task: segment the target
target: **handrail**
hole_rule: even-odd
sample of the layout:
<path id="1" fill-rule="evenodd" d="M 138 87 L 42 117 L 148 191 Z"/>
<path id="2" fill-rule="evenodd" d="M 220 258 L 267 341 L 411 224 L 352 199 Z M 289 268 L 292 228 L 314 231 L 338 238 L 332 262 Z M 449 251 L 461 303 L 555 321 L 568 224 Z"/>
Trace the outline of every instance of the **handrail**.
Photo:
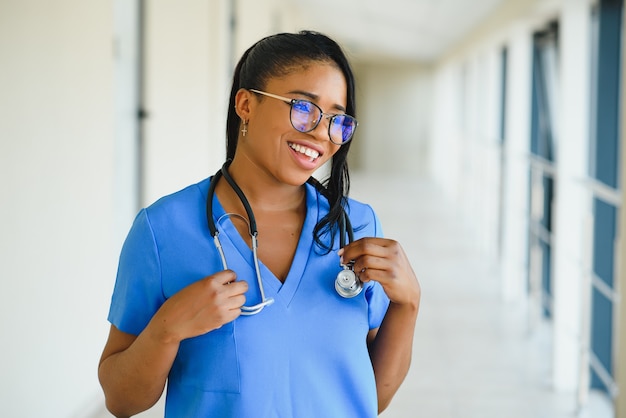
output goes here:
<path id="1" fill-rule="evenodd" d="M 594 196 L 618 208 L 621 207 L 623 199 L 621 190 L 607 185 L 591 177 L 581 178 L 575 180 L 586 189 L 592 192 Z"/>

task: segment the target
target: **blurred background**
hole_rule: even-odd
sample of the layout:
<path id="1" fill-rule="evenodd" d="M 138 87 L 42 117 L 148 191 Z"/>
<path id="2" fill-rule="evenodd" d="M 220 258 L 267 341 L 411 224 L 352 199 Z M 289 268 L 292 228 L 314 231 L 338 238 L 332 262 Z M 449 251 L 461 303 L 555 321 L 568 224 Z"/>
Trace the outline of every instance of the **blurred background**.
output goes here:
<path id="1" fill-rule="evenodd" d="M 106 320 L 121 244 L 139 208 L 217 171 L 224 159 L 226 106 L 233 67 L 241 53 L 256 40 L 274 32 L 312 29 L 332 35 L 349 53 L 357 78 L 359 128 L 350 157 L 355 197 L 372 203 L 389 231 L 404 238 L 425 290 L 412 371 L 386 416 L 411 417 L 626 416 L 626 326 L 621 300 L 625 295 L 623 178 L 623 0 L 177 0 L 0 0 L 0 278 L 3 290 L 0 307 L 0 417 L 105 417 L 96 368 L 109 328 Z"/>

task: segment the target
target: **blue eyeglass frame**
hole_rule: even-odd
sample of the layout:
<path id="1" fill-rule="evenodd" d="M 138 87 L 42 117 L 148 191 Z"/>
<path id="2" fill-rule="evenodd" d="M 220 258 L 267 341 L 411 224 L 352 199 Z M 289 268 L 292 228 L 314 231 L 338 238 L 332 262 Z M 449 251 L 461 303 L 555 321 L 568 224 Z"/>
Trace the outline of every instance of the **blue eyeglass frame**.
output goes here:
<path id="1" fill-rule="evenodd" d="M 290 105 L 290 121 L 295 130 L 304 133 L 313 131 L 319 124 L 323 116 L 326 116 L 329 120 L 328 135 L 331 142 L 337 145 L 343 145 L 351 141 L 358 125 L 358 121 L 352 116 L 345 114 L 331 114 L 323 112 L 321 108 L 316 104 L 308 100 L 302 99 L 293 99 L 255 89 L 249 89 L 249 91 L 280 100 Z M 294 104 L 299 103 L 299 102 L 311 105 L 318 109 L 320 114 L 317 120 L 310 129 L 306 130 L 299 129 L 293 122 L 292 115 Z M 348 139 L 343 140 L 343 134 L 344 130 L 342 129 L 342 142 L 336 142 L 331 135 L 331 128 L 337 116 L 354 122 L 353 128 Z M 346 124 L 342 123 L 339 125 L 343 128 Z"/>

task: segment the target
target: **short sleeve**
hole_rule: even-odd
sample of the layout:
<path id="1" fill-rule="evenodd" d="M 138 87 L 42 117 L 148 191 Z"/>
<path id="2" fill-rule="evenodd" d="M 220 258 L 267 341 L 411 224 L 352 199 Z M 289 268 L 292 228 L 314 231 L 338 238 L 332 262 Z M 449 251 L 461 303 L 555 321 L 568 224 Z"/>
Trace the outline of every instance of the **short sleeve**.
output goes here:
<path id="1" fill-rule="evenodd" d="M 367 288 L 365 296 L 368 302 L 368 313 L 369 329 L 374 329 L 380 327 L 386 313 L 389 304 L 389 300 L 382 287 L 378 282 L 374 282 L 373 285 Z"/>
<path id="2" fill-rule="evenodd" d="M 110 322 L 122 331 L 130 334 L 137 335 L 145 328 L 153 316 L 165 300 L 162 289 L 161 280 L 161 269 L 158 250 L 148 216 L 147 210 L 143 209 L 137 216 L 125 241 L 121 252 L 116 280 L 108 318 Z"/>

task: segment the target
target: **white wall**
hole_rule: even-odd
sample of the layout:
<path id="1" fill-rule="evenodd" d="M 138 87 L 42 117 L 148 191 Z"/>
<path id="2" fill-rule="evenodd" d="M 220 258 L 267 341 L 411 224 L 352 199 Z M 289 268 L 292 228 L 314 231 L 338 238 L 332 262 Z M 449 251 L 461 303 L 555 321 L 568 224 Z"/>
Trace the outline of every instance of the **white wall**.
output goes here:
<path id="1" fill-rule="evenodd" d="M 100 390 L 97 379 L 97 364 L 108 330 L 106 319 L 112 277 L 115 273 L 115 244 L 113 238 L 113 173 L 114 169 L 112 49 L 112 4 L 107 1 L 60 0 L 53 2 L 30 0 L 0 2 L 0 187 L 2 198 L 0 209 L 0 260 L 3 295 L 0 305 L 0 333 L 2 341 L 0 371 L 0 417 L 69 417 L 78 415 Z"/>
<path id="2" fill-rule="evenodd" d="M 374 173 L 400 173 L 414 175 L 422 175 L 428 172 L 428 134 L 430 129 L 432 89 L 431 70 L 428 66 L 408 63 L 379 63 L 355 62 L 354 67 L 357 83 L 357 96 L 359 127 L 350 151 L 355 154 L 353 168 Z"/>
<path id="3" fill-rule="evenodd" d="M 459 207 L 476 237 L 477 249 L 494 256 L 498 253 L 499 191 L 501 182 L 499 122 L 501 82 L 500 65 L 501 44 L 497 43 L 488 47 L 480 46 L 473 55 L 454 58 L 436 70 L 436 89 L 431 150 L 431 173 L 449 199 Z"/>
<path id="4" fill-rule="evenodd" d="M 244 52 L 253 44 L 264 37 L 278 32 L 295 30 L 294 24 L 296 24 L 297 17 L 293 15 L 289 5 L 280 0 L 236 0 L 235 40 L 234 57 L 235 64 Z"/>
<path id="5" fill-rule="evenodd" d="M 433 113 L 429 163 L 430 175 L 437 183 L 446 197 L 454 201 L 459 199 L 460 189 L 459 179 L 463 162 L 461 158 L 461 138 L 462 134 L 461 125 L 460 93 L 462 90 L 461 83 L 462 69 L 460 65 L 454 63 L 437 67 L 434 76 Z"/>
<path id="6" fill-rule="evenodd" d="M 225 153 L 225 131 L 226 109 L 231 78 L 230 57 L 231 34 L 228 25 L 230 17 L 230 2 L 223 0 L 209 2 L 202 0 L 187 0 L 180 2 L 148 2 L 146 20 L 146 108 L 149 114 L 146 124 L 145 155 L 145 190 L 144 205 L 150 204 L 158 198 L 205 178 L 214 173 L 223 164 Z"/>

